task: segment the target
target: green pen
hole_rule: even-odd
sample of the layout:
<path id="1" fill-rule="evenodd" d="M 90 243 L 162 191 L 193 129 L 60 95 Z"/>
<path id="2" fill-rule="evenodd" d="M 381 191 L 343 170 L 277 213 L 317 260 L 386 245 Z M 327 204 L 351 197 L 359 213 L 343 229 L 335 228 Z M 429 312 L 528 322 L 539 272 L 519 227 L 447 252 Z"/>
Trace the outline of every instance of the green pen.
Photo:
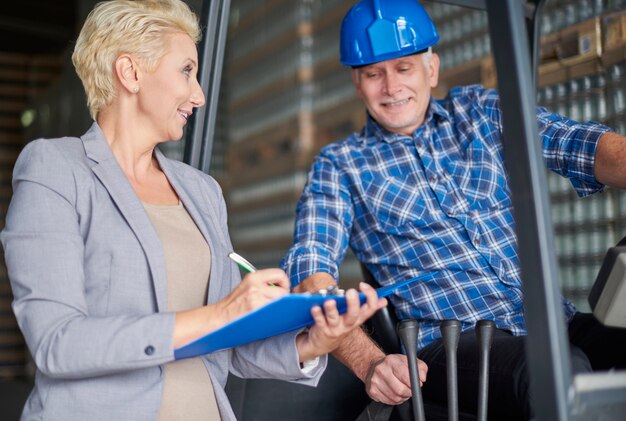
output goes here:
<path id="1" fill-rule="evenodd" d="M 256 271 L 256 269 L 253 265 L 240 255 L 235 252 L 232 252 L 227 256 L 241 267 L 241 268 L 250 273 L 252 273 Z"/>
<path id="2" fill-rule="evenodd" d="M 243 269 L 248 272 L 251 273 L 255 272 L 257 270 L 254 265 L 253 265 L 239 254 L 235 252 L 232 252 L 227 256 L 236 263 Z M 275 284 L 271 283 L 270 286 L 278 286 Z"/>

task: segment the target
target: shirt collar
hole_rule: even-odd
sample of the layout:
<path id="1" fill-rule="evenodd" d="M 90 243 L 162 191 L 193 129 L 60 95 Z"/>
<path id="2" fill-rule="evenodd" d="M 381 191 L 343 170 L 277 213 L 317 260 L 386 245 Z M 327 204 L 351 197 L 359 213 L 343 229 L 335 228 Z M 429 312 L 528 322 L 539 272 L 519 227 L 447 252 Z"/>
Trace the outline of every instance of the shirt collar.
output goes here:
<path id="1" fill-rule="evenodd" d="M 374 138 L 383 140 L 385 142 L 389 143 L 409 138 L 409 136 L 392 132 L 379 125 L 371 116 L 368 111 L 365 127 L 361 133 L 361 136 L 365 139 Z M 424 126 L 432 125 L 435 117 L 446 120 L 450 118 L 448 111 L 436 99 L 431 96 L 429 105 L 425 120 L 415 132 L 419 131 Z"/>

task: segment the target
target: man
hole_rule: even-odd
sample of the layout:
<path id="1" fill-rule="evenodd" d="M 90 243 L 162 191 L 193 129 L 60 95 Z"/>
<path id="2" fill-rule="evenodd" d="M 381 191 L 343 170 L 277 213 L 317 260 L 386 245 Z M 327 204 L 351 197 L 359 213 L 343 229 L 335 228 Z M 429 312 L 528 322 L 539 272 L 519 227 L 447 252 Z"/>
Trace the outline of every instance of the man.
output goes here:
<path id="1" fill-rule="evenodd" d="M 501 114 L 497 93 L 478 86 L 454 88 L 445 100 L 433 100 L 431 91 L 438 83 L 439 57 L 430 50 L 439 37 L 426 11 L 414 0 L 361 0 L 345 15 L 341 30 L 341 62 L 352 68 L 352 81 L 369 114 L 363 130 L 322 149 L 313 166 L 298 206 L 294 244 L 281 263 L 299 291 L 324 288 L 338 281 L 338 267 L 349 246 L 382 285 L 390 285 L 430 272 L 436 277 L 400 288 L 390 298 L 400 319 L 413 318 L 420 320 L 419 349 L 420 372 L 425 399 L 445 404 L 445 358 L 439 331 L 440 320 L 460 319 L 463 331 L 458 351 L 460 409 L 475 411 L 477 375 L 474 324 L 481 319 L 493 320 L 497 326 L 492 348 L 489 404 L 490 416 L 508 419 L 526 419 L 531 416 L 524 350 L 525 327 L 522 286 L 510 190 L 504 164 Z M 539 108 L 536 115 L 547 167 L 570 180 L 580 197 L 599 192 L 607 185 L 626 188 L 626 139 L 597 123 L 580 124 Z M 386 355 L 362 332 L 355 332 L 334 355 L 364 381 L 371 399 L 393 405 L 406 401 L 411 395 L 406 357 L 399 355 Z M 604 328 L 591 315 L 577 313 L 573 305 L 564 299 L 575 372 L 626 366 L 626 330 Z"/>

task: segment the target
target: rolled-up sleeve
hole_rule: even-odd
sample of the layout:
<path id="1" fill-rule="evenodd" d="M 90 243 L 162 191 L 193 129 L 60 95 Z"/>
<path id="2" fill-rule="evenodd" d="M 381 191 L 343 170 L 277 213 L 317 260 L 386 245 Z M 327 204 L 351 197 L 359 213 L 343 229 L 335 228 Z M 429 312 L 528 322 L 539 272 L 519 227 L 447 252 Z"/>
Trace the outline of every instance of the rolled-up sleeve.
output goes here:
<path id="1" fill-rule="evenodd" d="M 601 136 L 608 131 L 611 131 L 609 127 L 594 122 L 580 123 L 549 112 L 546 108 L 539 108 L 538 117 L 539 133 L 543 143 L 544 158 L 549 169 L 565 177 L 569 178 L 578 195 L 582 197 L 604 189 L 604 185 L 595 179 L 594 175 L 595 155 L 598 142 Z"/>

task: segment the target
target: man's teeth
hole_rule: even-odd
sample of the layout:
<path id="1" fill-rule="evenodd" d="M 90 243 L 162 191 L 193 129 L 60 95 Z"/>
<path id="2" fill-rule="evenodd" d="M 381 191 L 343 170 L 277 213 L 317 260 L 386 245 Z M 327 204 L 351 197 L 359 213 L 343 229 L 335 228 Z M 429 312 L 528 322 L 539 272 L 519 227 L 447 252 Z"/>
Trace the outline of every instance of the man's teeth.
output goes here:
<path id="1" fill-rule="evenodd" d="M 408 99 L 404 99 L 399 101 L 387 103 L 383 104 L 386 106 L 392 106 L 390 107 L 396 106 L 400 106 L 405 105 L 409 101 Z"/>

